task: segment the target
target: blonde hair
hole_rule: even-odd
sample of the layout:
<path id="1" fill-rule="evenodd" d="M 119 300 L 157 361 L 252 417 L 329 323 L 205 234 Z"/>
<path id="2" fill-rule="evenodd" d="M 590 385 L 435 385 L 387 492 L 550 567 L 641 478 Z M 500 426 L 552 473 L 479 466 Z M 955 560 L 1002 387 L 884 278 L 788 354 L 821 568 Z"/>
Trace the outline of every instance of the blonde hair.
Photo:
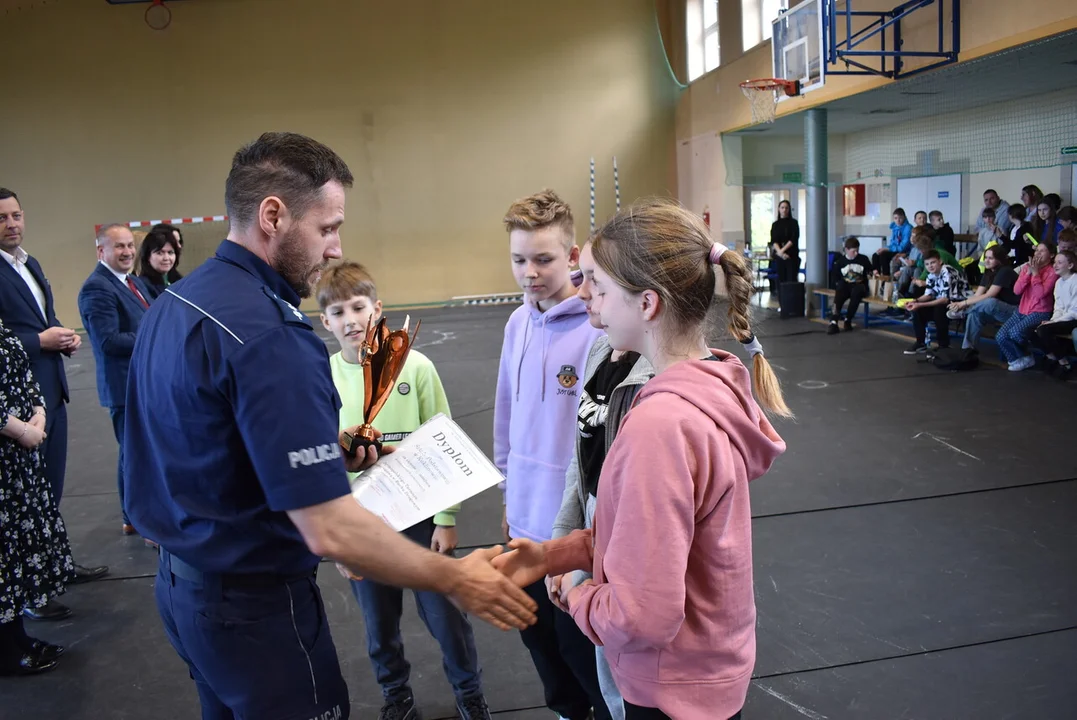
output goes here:
<path id="1" fill-rule="evenodd" d="M 377 301 L 377 292 L 375 283 L 371 275 L 364 266 L 356 262 L 347 260 L 339 264 L 330 266 L 322 274 L 315 289 L 315 294 L 320 310 L 324 312 L 329 305 L 338 302 L 345 302 L 356 296 L 364 296 L 373 301 Z"/>
<path id="2" fill-rule="evenodd" d="M 575 230 L 574 219 L 570 206 L 565 202 L 551 189 L 545 189 L 530 196 L 516 200 L 510 207 L 503 218 L 506 231 L 521 230 L 535 231 L 552 226 L 559 227 L 564 233 L 566 251 L 575 244 Z"/>
<path id="3" fill-rule="evenodd" d="M 712 250 L 715 245 L 703 220 L 669 199 L 642 200 L 618 213 L 595 232 L 590 240 L 594 261 L 628 292 L 637 293 L 650 289 L 656 291 L 669 314 L 669 320 L 676 327 L 697 327 L 703 324 L 714 299 L 719 279 L 714 265 L 721 268 L 729 302 L 727 326 L 731 334 L 744 345 L 753 344 L 751 374 L 760 405 L 768 412 L 785 417 L 792 417 L 792 413 L 784 401 L 779 381 L 755 340 L 750 321 L 751 298 L 754 294 L 752 270 L 749 261 L 737 252 L 723 252 L 712 263 Z"/>

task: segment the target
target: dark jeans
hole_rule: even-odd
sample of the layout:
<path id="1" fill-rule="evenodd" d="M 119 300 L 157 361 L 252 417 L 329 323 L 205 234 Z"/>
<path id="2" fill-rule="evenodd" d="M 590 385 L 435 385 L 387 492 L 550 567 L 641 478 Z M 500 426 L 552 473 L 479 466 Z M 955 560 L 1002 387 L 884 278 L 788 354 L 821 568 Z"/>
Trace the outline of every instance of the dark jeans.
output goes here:
<path id="1" fill-rule="evenodd" d="M 624 705 L 625 709 L 625 716 L 626 720 L 673 720 L 660 710 L 653 708 L 648 708 L 637 706 L 625 701 Z M 741 720 L 742 714 L 743 713 L 739 712 L 728 720 Z"/>
<path id="2" fill-rule="evenodd" d="M 544 581 L 539 581 L 523 589 L 538 603 L 537 622 L 521 632 L 521 636 L 530 653 L 544 688 L 546 707 L 569 720 L 584 720 L 593 707 L 595 720 L 610 720 L 611 716 L 602 696 L 597 674 L 595 647 L 578 627 L 571 616 L 555 607 L 548 598 Z"/>
<path id="3" fill-rule="evenodd" d="M 58 509 L 63 494 L 66 463 L 68 424 L 67 408 L 65 403 L 61 402 L 54 408 L 46 408 L 46 435 L 41 452 L 45 464 L 44 473 L 55 503 Z"/>
<path id="4" fill-rule="evenodd" d="M 888 250 L 883 250 L 873 255 L 872 260 L 873 266 L 873 270 L 878 272 L 881 275 L 890 275 L 890 265 L 895 253 Z"/>
<path id="5" fill-rule="evenodd" d="M 121 507 L 122 516 L 124 524 L 130 524 L 127 515 L 124 499 L 124 488 L 123 467 L 124 459 L 123 448 L 125 417 L 125 406 L 109 408 L 115 435 L 118 445 L 117 473 L 119 502 Z"/>
<path id="6" fill-rule="evenodd" d="M 841 282 L 836 290 L 835 297 L 834 320 L 840 319 L 842 308 L 846 301 L 849 301 L 849 308 L 845 318 L 851 321 L 855 316 L 861 302 L 867 294 L 867 287 L 862 283 L 851 283 Z"/>
<path id="7" fill-rule="evenodd" d="M 938 346 L 942 348 L 949 347 L 950 342 L 949 331 L 949 319 L 947 315 L 947 305 L 942 304 L 933 306 L 918 308 L 913 312 L 913 320 L 916 342 L 921 345 L 925 344 L 927 323 L 932 320 L 935 322 Z"/>
<path id="8" fill-rule="evenodd" d="M 362 609 L 367 635 L 367 648 L 376 678 L 387 700 L 403 699 L 413 694 L 410 685 L 410 663 L 405 659 L 400 630 L 404 590 L 368 580 L 352 581 L 352 590 Z M 458 700 L 482 695 L 481 674 L 472 627 L 466 615 L 445 596 L 434 592 L 414 591 L 419 616 L 441 648 L 444 672 Z M 403 535 L 429 549 L 435 524 L 431 519 L 404 530 Z"/>
<path id="9" fill-rule="evenodd" d="M 1048 353 L 1053 355 L 1057 358 L 1064 358 L 1071 354 L 1075 349 L 1070 337 L 1077 326 L 1077 321 L 1064 321 L 1051 323 L 1037 327 L 1034 342 Z"/>

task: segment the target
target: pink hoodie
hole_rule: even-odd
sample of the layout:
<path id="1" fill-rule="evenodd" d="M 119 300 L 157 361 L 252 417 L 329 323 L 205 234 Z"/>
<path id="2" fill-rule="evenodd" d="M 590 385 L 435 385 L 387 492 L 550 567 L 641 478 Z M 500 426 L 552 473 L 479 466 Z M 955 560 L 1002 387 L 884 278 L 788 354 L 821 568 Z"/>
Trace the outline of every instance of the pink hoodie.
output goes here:
<path id="1" fill-rule="evenodd" d="M 593 570 L 594 583 L 573 588 L 567 599 L 573 618 L 594 643 L 602 645 L 619 689 L 629 703 L 656 708 L 679 720 L 715 720 L 731 717 L 743 708 L 755 660 L 755 610 L 752 573 L 751 522 L 748 482 L 764 474 L 786 447 L 752 397 L 749 372 L 733 354 L 712 350 L 718 361 L 702 360 L 678 363 L 646 383 L 624 421 L 602 469 L 593 533 L 582 530 L 545 544 L 551 576 L 575 569 Z"/>

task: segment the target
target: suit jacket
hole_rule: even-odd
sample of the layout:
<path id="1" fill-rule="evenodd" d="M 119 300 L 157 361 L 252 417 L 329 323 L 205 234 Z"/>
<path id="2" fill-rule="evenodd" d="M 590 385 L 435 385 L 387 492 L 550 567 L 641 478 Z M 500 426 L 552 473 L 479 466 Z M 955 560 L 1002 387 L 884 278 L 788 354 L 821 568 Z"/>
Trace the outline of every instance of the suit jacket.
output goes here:
<path id="1" fill-rule="evenodd" d="M 49 328 L 62 326 L 55 314 L 53 293 L 38 261 L 31 256 L 27 261 L 27 267 L 44 293 L 46 302 L 46 312 L 43 317 L 31 291 L 17 271 L 5 260 L 0 260 L 0 317 L 8 328 L 16 334 L 30 358 L 32 371 L 41 389 L 47 411 L 51 411 L 69 400 L 68 388 L 62 353 L 55 351 L 42 351 L 38 335 Z"/>
<path id="2" fill-rule="evenodd" d="M 97 388 L 101 405 L 109 408 L 125 406 L 128 371 L 137 329 L 145 313 L 145 309 L 130 288 L 119 280 L 104 264 L 99 262 L 81 288 L 78 297 L 79 312 L 91 343 L 95 359 Z M 129 275 L 147 302 L 152 302 L 150 291 L 142 279 Z"/>

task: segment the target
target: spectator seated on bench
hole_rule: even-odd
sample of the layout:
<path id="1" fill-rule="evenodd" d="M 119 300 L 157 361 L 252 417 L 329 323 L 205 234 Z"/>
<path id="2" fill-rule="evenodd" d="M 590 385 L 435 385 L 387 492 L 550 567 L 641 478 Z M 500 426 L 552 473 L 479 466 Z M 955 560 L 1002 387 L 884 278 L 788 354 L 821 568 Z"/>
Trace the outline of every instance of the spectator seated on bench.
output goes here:
<path id="1" fill-rule="evenodd" d="M 950 319 L 966 318 L 966 325 L 962 348 L 976 348 L 983 326 L 987 323 L 1003 324 L 1017 311 L 1019 299 L 1013 290 L 1017 280 L 1017 274 L 1010 265 L 1010 259 L 1004 246 L 995 244 L 986 249 L 984 256 L 986 270 L 974 295 L 966 299 L 951 303 L 947 314 Z"/>
<path id="2" fill-rule="evenodd" d="M 926 332 L 928 322 L 934 321 L 938 338 L 938 345 L 940 349 L 949 347 L 949 319 L 947 315 L 947 308 L 951 302 L 965 299 L 967 292 L 967 285 L 964 275 L 943 263 L 938 250 L 931 249 L 924 253 L 925 266 L 928 273 L 923 294 L 918 299 L 906 304 L 904 308 L 913 314 L 913 321 L 916 338 L 914 344 L 905 350 L 905 354 L 927 353 Z"/>
<path id="3" fill-rule="evenodd" d="M 1036 247 L 1031 261 L 1020 269 L 1014 291 L 1020 298 L 1018 309 L 1002 326 L 996 335 L 996 340 L 1009 366 L 1009 371 L 1021 371 L 1032 367 L 1036 364 L 1032 354 L 1027 348 L 1027 342 L 1038 326 L 1052 316 L 1054 301 L 1053 291 L 1058 277 L 1053 268 L 1055 251 L 1052 243 L 1040 242 Z"/>
<path id="4" fill-rule="evenodd" d="M 868 294 L 868 278 L 872 271 L 872 260 L 861 254 L 859 239 L 850 236 L 844 243 L 844 254 L 834 260 L 831 270 L 835 294 L 834 307 L 827 333 L 832 335 L 839 333 L 838 322 L 842 314 L 842 307 L 848 300 L 849 306 L 844 322 L 844 330 L 849 331 L 853 329 L 852 321 L 860 304 Z"/>
<path id="5" fill-rule="evenodd" d="M 1068 358 L 1070 338 L 1077 332 L 1077 274 L 1077 254 L 1066 250 L 1056 253 L 1053 267 L 1058 277 L 1054 287 L 1054 308 L 1052 316 L 1037 328 L 1035 343 L 1047 353 L 1045 370 L 1050 374 L 1061 379 L 1066 379 L 1071 371 L 1071 366 Z"/>

